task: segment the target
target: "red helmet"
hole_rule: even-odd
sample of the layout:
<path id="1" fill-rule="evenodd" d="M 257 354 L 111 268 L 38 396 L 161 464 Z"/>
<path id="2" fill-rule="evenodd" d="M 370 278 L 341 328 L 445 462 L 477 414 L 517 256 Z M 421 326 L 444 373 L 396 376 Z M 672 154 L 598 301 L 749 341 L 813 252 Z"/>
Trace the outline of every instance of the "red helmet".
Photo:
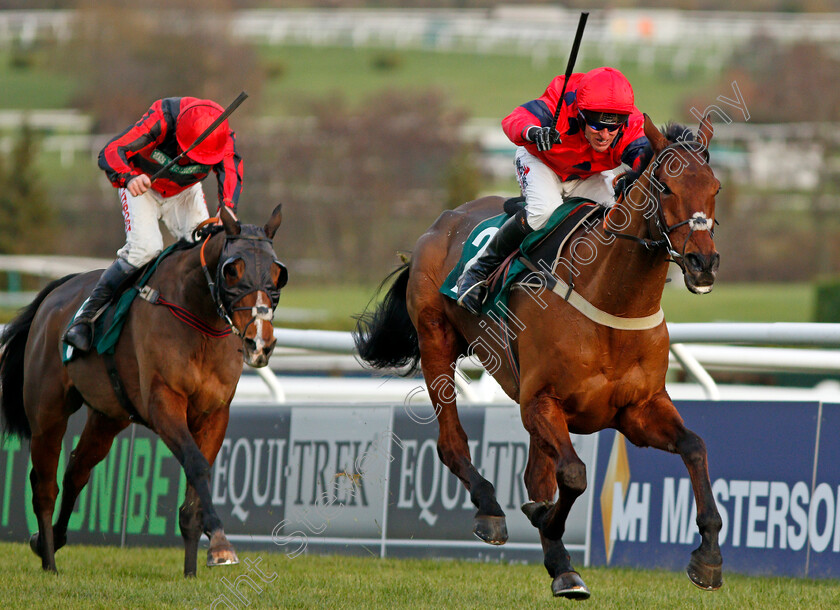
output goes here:
<path id="1" fill-rule="evenodd" d="M 579 108 L 583 110 L 594 111 L 619 115 L 629 115 L 635 111 L 633 89 L 626 77 L 618 70 L 608 67 L 600 67 L 585 73 L 580 79 L 576 94 L 576 101 Z"/>
<path id="2" fill-rule="evenodd" d="M 188 149 L 203 132 L 223 113 L 224 109 L 218 104 L 210 100 L 197 99 L 187 104 L 180 112 L 176 124 L 176 139 L 182 150 Z M 187 156 L 196 162 L 206 165 L 214 165 L 222 161 L 229 138 L 228 120 L 225 120 L 218 126 L 197 146 L 189 152 Z"/>

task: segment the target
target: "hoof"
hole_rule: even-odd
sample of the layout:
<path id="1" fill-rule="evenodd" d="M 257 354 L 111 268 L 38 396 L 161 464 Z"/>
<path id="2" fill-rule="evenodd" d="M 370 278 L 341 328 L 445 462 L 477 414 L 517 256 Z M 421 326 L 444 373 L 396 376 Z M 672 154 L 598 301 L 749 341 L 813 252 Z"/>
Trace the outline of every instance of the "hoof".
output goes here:
<path id="1" fill-rule="evenodd" d="M 559 575 L 554 579 L 551 586 L 552 592 L 555 597 L 563 597 L 576 600 L 584 600 L 590 598 L 590 592 L 578 573 L 574 571 L 570 571 Z"/>
<path id="2" fill-rule="evenodd" d="M 480 516 L 476 516 L 474 522 L 474 534 L 481 540 L 486 543 L 493 545 L 503 545 L 508 539 L 508 533 L 506 525 L 506 520 L 504 516 L 493 516 L 484 515 Z"/>
<path id="3" fill-rule="evenodd" d="M 222 530 L 219 530 L 211 536 L 210 545 L 207 554 L 207 567 L 212 567 L 238 564 L 239 560 L 232 545 L 227 540 Z"/>
<path id="4" fill-rule="evenodd" d="M 686 571 L 689 578 L 693 584 L 702 590 L 711 591 L 719 589 L 723 585 L 722 576 L 722 564 L 715 566 L 706 564 L 692 556 Z"/>
<path id="5" fill-rule="evenodd" d="M 207 567 L 215 567 L 225 565 L 234 565 L 240 563 L 232 545 L 228 549 L 209 549 L 207 555 Z"/>

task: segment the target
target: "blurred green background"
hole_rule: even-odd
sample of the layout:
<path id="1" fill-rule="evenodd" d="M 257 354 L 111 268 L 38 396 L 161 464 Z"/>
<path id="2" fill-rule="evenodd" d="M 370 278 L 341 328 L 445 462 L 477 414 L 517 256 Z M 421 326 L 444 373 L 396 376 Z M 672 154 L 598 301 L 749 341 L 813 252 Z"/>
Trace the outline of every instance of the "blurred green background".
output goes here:
<path id="1" fill-rule="evenodd" d="M 495 150 L 501 119 L 517 105 L 539 96 L 549 81 L 566 67 L 568 40 L 528 48 L 415 45 L 370 37 L 363 41 L 325 40 L 303 44 L 294 32 L 275 36 L 232 36 L 231 27 L 242 15 L 269 16 L 278 3 L 177 0 L 131 8 L 116 0 L 71 2 L 0 3 L 0 18 L 6 26 L 0 45 L 0 254 L 57 254 L 111 258 L 124 239 L 115 192 L 96 165 L 96 154 L 108 139 L 134 121 L 159 97 L 184 95 L 209 96 L 226 106 L 243 88 L 252 96 L 231 119 L 245 163 L 245 184 L 239 212 L 242 220 L 262 223 L 278 200 L 284 202 L 284 222 L 274 246 L 292 273 L 277 320 L 279 325 L 347 329 L 372 297 L 377 285 L 441 211 L 483 194 L 513 195 L 517 189 L 505 150 Z M 688 109 L 717 103 L 738 83 L 752 114 L 749 121 L 718 125 L 712 164 L 725 187 L 718 199 L 718 247 L 722 256 L 720 279 L 710 296 L 691 296 L 677 279 L 666 287 L 663 306 L 670 321 L 807 321 L 815 318 L 815 283 L 840 273 L 840 224 L 838 220 L 838 93 L 834 85 L 840 64 L 833 43 L 802 37 L 780 42 L 769 36 L 718 45 L 675 30 L 669 45 L 623 46 L 596 28 L 617 16 L 596 3 L 576 71 L 607 64 L 620 68 L 633 83 L 637 105 L 660 125 L 672 120 L 696 124 Z M 312 2 L 283 3 L 282 8 L 314 9 L 326 24 L 340 10 L 352 22 L 354 9 L 398 14 L 397 7 L 435 12 L 440 23 L 463 16 L 498 17 L 492 22 L 517 28 L 519 7 L 485 2 Z M 788 11 L 754 14 L 752 21 L 821 18 L 815 11 L 839 10 L 831 3 L 754 3 L 738 8 Z M 686 8 L 711 9 L 715 13 L 662 13 L 654 2 L 626 16 L 687 15 L 699 23 L 730 19 L 723 2 L 687 3 Z M 39 19 L 69 22 L 25 34 L 13 9 L 32 8 Z M 577 9 L 536 2 L 560 26 L 577 21 Z M 0 289 L 38 290 L 44 278 L 9 278 L 0 271 Z M 752 164 L 769 156 L 780 182 L 751 180 Z M 805 124 L 822 126 L 819 132 L 800 129 L 773 141 L 764 126 Z M 803 165 L 817 177 L 812 185 L 791 180 Z M 212 177 L 203 183 L 211 211 L 215 210 L 215 183 Z M 504 165 L 502 171 L 488 169 L 490 152 Z M 839 15 L 823 12 L 822 21 L 833 24 Z M 0 307 L 0 317 L 8 318 L 14 307 Z"/>

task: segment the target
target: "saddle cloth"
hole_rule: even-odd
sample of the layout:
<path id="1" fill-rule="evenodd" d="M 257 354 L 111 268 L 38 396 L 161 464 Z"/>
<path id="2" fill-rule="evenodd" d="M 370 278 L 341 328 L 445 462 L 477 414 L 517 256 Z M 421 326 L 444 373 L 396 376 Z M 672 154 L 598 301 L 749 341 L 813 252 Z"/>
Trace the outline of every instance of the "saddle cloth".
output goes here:
<path id="1" fill-rule="evenodd" d="M 533 251 L 550 236 L 552 243 L 557 242 L 559 248 L 564 244 L 569 235 L 587 219 L 596 214 L 603 214 L 605 209 L 591 200 L 580 198 L 570 198 L 555 210 L 544 227 L 526 236 L 521 245 L 520 250 L 507 259 L 498 270 L 491 275 L 489 295 L 481 309 L 484 315 L 494 309 L 501 319 L 507 318 L 507 301 L 511 290 L 525 270 L 530 272 L 522 257 L 535 265 L 539 263 L 533 256 Z M 505 205 L 506 212 L 482 221 L 472 231 L 466 241 L 460 258 L 440 288 L 441 293 L 453 299 L 457 299 L 457 281 L 465 268 L 477 260 L 486 245 L 498 229 L 517 208 Z M 553 269 L 555 261 L 551 260 L 547 264 Z"/>
<path id="2" fill-rule="evenodd" d="M 180 245 L 176 243 L 164 250 L 157 258 L 138 271 L 138 279 L 113 298 L 105 308 L 99 312 L 94 322 L 93 343 L 92 348 L 99 354 L 113 354 L 122 329 L 124 325 L 130 308 L 134 300 L 138 296 L 161 261 Z M 74 348 L 62 342 L 61 347 L 62 362 L 66 364 L 72 360 L 76 354 Z M 75 319 L 84 304 L 84 301 L 71 320 Z"/>

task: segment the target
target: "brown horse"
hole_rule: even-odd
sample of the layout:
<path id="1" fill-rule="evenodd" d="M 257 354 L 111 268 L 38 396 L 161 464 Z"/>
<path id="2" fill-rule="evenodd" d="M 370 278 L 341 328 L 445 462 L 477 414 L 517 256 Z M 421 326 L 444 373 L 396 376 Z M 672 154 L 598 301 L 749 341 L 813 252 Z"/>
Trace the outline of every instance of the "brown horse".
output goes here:
<path id="1" fill-rule="evenodd" d="M 202 531 L 210 538 L 207 566 L 238 563 L 237 556 L 212 505 L 209 478 L 210 467 L 224 439 L 232 399 L 245 362 L 254 367 L 266 366 L 275 343 L 271 318 L 287 273 L 274 254 L 271 241 L 282 220 L 279 205 L 263 228 L 241 224 L 223 206 L 220 227 L 209 227 L 200 243 L 186 244 L 162 260 L 147 282 L 150 298 L 134 300 L 112 358 L 123 390 L 114 389 L 105 359 L 94 350 L 63 365 L 61 355 L 61 335 L 101 272 L 67 276 L 48 285 L 20 315 L 7 326 L 0 341 L 0 402 L 7 432 L 31 439 L 33 505 L 39 530 L 29 542 L 45 570 L 56 571 L 55 552 L 66 543 L 68 523 L 78 495 L 88 481 L 92 468 L 106 456 L 116 435 L 135 420 L 155 431 L 182 465 L 189 485 L 179 518 L 185 549 L 184 575 L 195 576 L 197 548 Z M 62 502 L 56 523 L 52 522 L 58 489 L 56 471 L 68 419 L 85 402 L 89 406 L 86 424 L 64 474 Z"/>
<path id="2" fill-rule="evenodd" d="M 577 261 L 572 293 L 562 280 L 570 278 L 566 267 L 555 266 L 551 273 L 535 271 L 509 297 L 510 327 L 504 332 L 496 325 L 499 318 L 473 316 L 438 290 L 459 259 L 466 239 L 476 224 L 503 211 L 501 197 L 485 197 L 444 213 L 418 241 L 410 262 L 397 270 L 398 276 L 379 308 L 360 317 L 355 336 L 361 358 L 377 368 L 420 364 L 439 424 L 438 454 L 443 462 L 465 485 L 477 509 L 474 533 L 490 544 L 503 544 L 507 538 L 505 518 L 492 485 L 472 465 L 466 434 L 460 423 L 455 404 L 454 368 L 458 357 L 475 354 L 520 408 L 522 421 L 531 438 L 525 483 L 531 501 L 521 508 L 539 532 L 554 595 L 582 599 L 590 595 L 561 541 L 571 506 L 586 488 L 586 467 L 574 451 L 569 433 L 586 434 L 613 427 L 638 446 L 651 446 L 681 455 L 693 484 L 702 543 L 692 554 L 687 573 L 698 588 L 717 589 L 722 585 L 722 560 L 718 542 L 721 520 L 712 495 L 704 442 L 686 427 L 664 388 L 670 340 L 659 305 L 670 261 L 680 265 L 687 288 L 696 294 L 711 291 L 720 259 L 712 240 L 716 195 L 720 186 L 707 162 L 707 147 L 713 133 L 708 117 L 702 122 L 697 136 L 675 124 L 663 135 L 645 116 L 645 133 L 652 147 L 652 159 L 601 224 L 575 232 L 559 255 L 574 262 L 576 239 L 588 239 L 598 255 Z M 494 342 L 481 337 L 491 331 L 508 334 L 513 360 L 495 352 Z"/>

